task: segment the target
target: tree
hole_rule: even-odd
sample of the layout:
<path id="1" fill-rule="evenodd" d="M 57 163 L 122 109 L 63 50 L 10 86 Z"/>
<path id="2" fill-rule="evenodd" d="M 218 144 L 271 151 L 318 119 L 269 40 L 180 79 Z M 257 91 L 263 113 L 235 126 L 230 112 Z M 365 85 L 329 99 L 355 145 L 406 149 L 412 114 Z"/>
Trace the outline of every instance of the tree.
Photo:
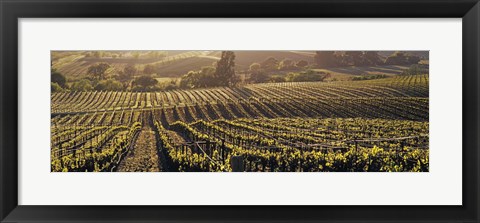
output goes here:
<path id="1" fill-rule="evenodd" d="M 51 91 L 52 93 L 56 92 L 60 92 L 64 90 L 63 89 L 58 83 L 52 82 L 51 83 Z"/>
<path id="2" fill-rule="evenodd" d="M 286 79 L 285 78 L 280 76 L 275 75 L 271 77 L 270 76 L 269 82 L 275 83 L 286 82 Z"/>
<path id="3" fill-rule="evenodd" d="M 392 65 L 400 65 L 417 64 L 420 60 L 421 59 L 417 56 L 413 55 L 408 55 L 403 52 L 398 51 L 394 53 L 386 58 L 385 63 L 385 64 Z"/>
<path id="4" fill-rule="evenodd" d="M 262 68 L 261 64 L 257 63 L 252 63 L 249 68 L 250 77 L 248 78 L 248 82 L 255 83 L 260 83 L 267 82 L 269 78 L 269 76 L 265 70 L 265 69 Z"/>
<path id="5" fill-rule="evenodd" d="M 253 73 L 250 75 L 249 82 L 254 83 L 263 83 L 268 81 L 269 79 L 269 75 L 267 73 L 263 72 L 255 72 L 257 73 Z"/>
<path id="6" fill-rule="evenodd" d="M 335 54 L 335 51 L 316 51 L 316 53 L 314 57 L 314 60 L 318 68 L 325 68 L 338 66 L 337 58 Z"/>
<path id="7" fill-rule="evenodd" d="M 221 59 L 217 62 L 217 66 L 215 71 L 214 76 L 217 81 L 219 86 L 231 86 L 235 84 L 236 84 L 235 71 L 235 55 L 233 51 L 222 51 Z"/>
<path id="8" fill-rule="evenodd" d="M 137 70 L 134 64 L 130 64 L 126 66 L 123 71 L 123 74 L 126 75 L 126 76 L 131 78 L 136 74 Z"/>
<path id="9" fill-rule="evenodd" d="M 142 76 L 135 78 L 134 82 L 133 80 L 134 89 L 142 91 L 149 91 L 154 90 L 154 88 L 158 83 L 158 81 L 150 76 L 146 75 Z"/>
<path id="10" fill-rule="evenodd" d="M 286 79 L 285 77 L 286 81 L 293 82 L 296 77 L 297 75 L 298 77 L 298 73 L 293 72 L 289 72 L 286 77 Z"/>
<path id="11" fill-rule="evenodd" d="M 146 74 L 154 74 L 155 72 L 155 66 L 150 64 L 149 64 L 145 66 L 143 70 L 143 73 Z"/>
<path id="12" fill-rule="evenodd" d="M 280 70 L 290 70 L 295 68 L 294 63 L 292 60 L 288 59 L 285 59 L 283 60 L 279 63 L 278 68 Z"/>
<path id="13" fill-rule="evenodd" d="M 66 84 L 66 80 L 65 76 L 64 76 L 59 72 L 53 69 L 52 71 L 51 69 L 51 82 L 56 83 L 60 86 L 60 87 L 65 88 Z"/>
<path id="14" fill-rule="evenodd" d="M 304 60 L 302 60 L 298 61 L 295 65 L 296 67 L 303 68 L 307 66 L 308 66 L 308 62 Z"/>
<path id="15" fill-rule="evenodd" d="M 178 88 L 177 81 L 176 79 L 172 79 L 172 80 L 159 83 L 158 85 L 158 87 L 159 85 L 158 90 L 166 91 L 173 90 Z"/>
<path id="16" fill-rule="evenodd" d="M 123 70 L 119 72 L 119 74 L 114 77 L 114 78 L 122 83 L 124 88 L 128 88 L 129 85 L 134 76 L 137 72 L 137 70 L 133 64 L 128 64 Z"/>
<path id="17" fill-rule="evenodd" d="M 286 80 L 292 82 L 308 82 L 323 81 L 331 76 L 329 73 L 322 72 L 318 72 L 311 70 L 307 70 L 307 71 L 296 73 L 291 72 L 287 74 Z"/>
<path id="18" fill-rule="evenodd" d="M 98 64 L 91 65 L 88 69 L 87 73 L 93 75 L 95 78 L 100 79 L 100 80 L 105 78 L 105 74 L 106 72 L 110 67 L 111 66 L 107 63 L 96 63 Z"/>
<path id="19" fill-rule="evenodd" d="M 180 81 L 180 87 L 183 88 L 200 88 L 218 86 L 218 82 L 214 76 L 215 72 L 216 71 L 214 67 L 207 66 L 202 68 L 200 71 L 191 71 L 184 75 L 182 77 Z"/>
<path id="20" fill-rule="evenodd" d="M 265 69 L 266 70 L 276 70 L 278 67 L 278 60 L 273 57 L 270 57 L 268 58 L 261 63 L 261 68 Z"/>
<path id="21" fill-rule="evenodd" d="M 197 88 L 206 87 L 210 87 L 217 86 L 217 82 L 215 80 L 214 76 L 216 72 L 216 69 L 213 67 L 209 66 L 205 66 L 197 73 L 196 81 L 193 86 Z"/>
<path id="22" fill-rule="evenodd" d="M 71 89 L 71 90 L 78 91 L 89 91 L 93 90 L 93 87 L 91 83 L 88 79 L 81 79 L 81 80 L 76 82 L 72 84 Z"/>
<path id="23" fill-rule="evenodd" d="M 183 75 L 180 80 L 179 87 L 183 89 L 192 88 L 193 88 L 192 80 L 195 75 L 195 71 L 189 71 L 188 73 Z"/>
<path id="24" fill-rule="evenodd" d="M 106 80 L 102 80 L 98 82 L 94 89 L 97 90 L 115 91 L 119 91 L 123 90 L 123 88 L 122 84 L 118 81 L 112 79 L 108 79 Z"/>

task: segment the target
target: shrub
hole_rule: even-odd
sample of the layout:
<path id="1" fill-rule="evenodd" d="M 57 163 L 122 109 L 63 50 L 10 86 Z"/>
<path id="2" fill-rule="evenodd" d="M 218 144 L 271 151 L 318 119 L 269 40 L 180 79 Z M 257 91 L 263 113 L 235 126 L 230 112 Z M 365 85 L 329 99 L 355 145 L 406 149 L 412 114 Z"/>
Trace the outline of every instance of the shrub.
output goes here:
<path id="1" fill-rule="evenodd" d="M 63 89 L 58 83 L 52 82 L 51 83 L 51 90 L 52 94 L 54 92 L 59 92 L 63 91 Z"/>
<path id="2" fill-rule="evenodd" d="M 254 83 L 263 83 L 268 81 L 269 79 L 269 75 L 264 72 L 255 72 L 257 73 L 253 73 L 250 75 L 249 82 Z"/>
<path id="3" fill-rule="evenodd" d="M 270 77 L 269 82 L 276 83 L 286 82 L 286 79 L 283 77 L 275 75 L 275 76 Z"/>
<path id="4" fill-rule="evenodd" d="M 310 82 L 323 81 L 327 78 L 331 76 L 330 75 L 329 73 L 322 72 L 318 72 L 311 70 L 307 70 L 309 71 L 299 73 L 295 73 L 291 72 L 287 75 L 286 80 L 292 82 Z"/>
<path id="5" fill-rule="evenodd" d="M 93 90 L 93 87 L 91 83 L 92 82 L 87 79 L 83 79 L 79 81 L 72 84 L 71 89 L 71 90 L 76 91 L 89 91 Z"/>
<path id="6" fill-rule="evenodd" d="M 123 90 L 123 86 L 121 82 L 112 79 L 108 79 L 106 80 L 102 80 L 98 82 L 94 89 L 97 90 L 115 91 L 118 91 Z"/>
<path id="7" fill-rule="evenodd" d="M 60 73 L 55 70 L 52 70 L 51 75 L 51 82 L 56 83 L 60 86 L 60 87 L 65 88 L 66 84 L 66 80 L 65 76 L 64 76 Z"/>
<path id="8" fill-rule="evenodd" d="M 157 89 L 159 88 L 155 88 L 158 83 L 158 81 L 150 76 L 140 76 L 142 77 L 137 77 L 133 82 L 133 90 L 138 91 L 152 91 Z"/>
<path id="9" fill-rule="evenodd" d="M 386 76 L 388 75 L 381 74 L 379 75 L 371 75 L 361 76 L 353 77 L 352 79 L 353 81 L 368 80 L 379 79 L 388 77 Z"/>

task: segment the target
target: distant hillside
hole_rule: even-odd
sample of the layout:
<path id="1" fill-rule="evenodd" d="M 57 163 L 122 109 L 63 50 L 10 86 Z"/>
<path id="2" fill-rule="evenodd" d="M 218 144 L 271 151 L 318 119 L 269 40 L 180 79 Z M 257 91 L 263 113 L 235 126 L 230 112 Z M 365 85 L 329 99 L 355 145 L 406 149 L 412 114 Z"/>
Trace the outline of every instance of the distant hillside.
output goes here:
<path id="1" fill-rule="evenodd" d="M 290 59 L 296 61 L 302 60 L 306 60 L 307 62 L 312 63 L 313 61 L 314 51 L 307 52 L 309 51 L 234 51 L 236 57 L 235 61 L 237 69 L 247 69 L 253 63 L 260 63 L 269 57 L 273 57 L 280 61 L 284 59 Z M 220 57 L 222 51 L 216 51 L 214 56 Z"/>
<path id="2" fill-rule="evenodd" d="M 141 74 L 145 66 L 150 65 L 154 66 L 158 77 L 178 77 L 192 70 L 199 70 L 205 66 L 214 66 L 215 62 L 219 60 L 221 56 L 221 51 L 190 51 L 181 50 L 177 51 L 51 51 L 51 62 L 52 68 L 57 70 L 66 76 L 69 81 L 74 81 L 77 79 L 84 78 L 87 74 L 88 69 L 91 65 L 104 62 L 110 64 L 111 68 L 107 72 L 107 74 L 119 74 L 128 64 L 134 64 L 138 70 L 138 74 Z M 315 51 L 258 51 L 236 50 L 235 53 L 236 57 L 235 62 L 237 71 L 247 70 L 252 63 L 260 63 L 272 56 L 279 61 L 286 59 L 297 61 L 304 60 L 311 64 L 314 62 Z M 409 54 L 418 56 L 428 61 L 429 55 L 429 51 L 403 51 Z M 380 51 L 379 54 L 384 58 L 394 53 L 396 51 Z M 161 52 L 161 56 L 155 54 Z"/>
<path id="3" fill-rule="evenodd" d="M 187 59 L 178 60 L 166 65 L 160 66 L 156 70 L 158 75 L 164 77 L 178 77 L 187 73 L 192 70 L 195 71 L 200 69 L 205 66 L 213 66 L 213 64 L 220 58 L 216 59 L 215 57 L 211 57 L 195 56 L 196 57 L 185 58 Z"/>
<path id="4" fill-rule="evenodd" d="M 401 51 L 407 53 L 407 54 L 412 55 L 419 56 L 420 58 L 428 60 L 429 58 L 429 51 Z M 390 56 L 391 55 L 397 51 L 379 51 L 379 54 L 384 57 Z"/>
<path id="5" fill-rule="evenodd" d="M 185 73 L 191 70 L 195 70 L 207 65 L 211 65 L 215 59 L 207 59 L 201 58 L 197 60 L 192 58 L 204 56 L 210 53 L 212 51 L 169 51 L 164 57 L 154 57 L 148 56 L 148 53 L 153 51 L 134 51 L 138 53 L 138 57 L 134 57 L 132 51 L 103 51 L 101 52 L 108 56 L 97 57 L 89 55 L 95 51 L 52 51 L 51 56 L 52 60 L 51 63 L 52 69 L 55 69 L 64 75 L 70 80 L 73 80 L 85 77 L 90 66 L 99 63 L 108 63 L 111 67 L 107 72 L 107 74 L 119 74 L 128 64 L 134 64 L 140 73 L 146 65 L 153 65 L 159 68 L 159 74 L 169 76 L 177 76 Z"/>

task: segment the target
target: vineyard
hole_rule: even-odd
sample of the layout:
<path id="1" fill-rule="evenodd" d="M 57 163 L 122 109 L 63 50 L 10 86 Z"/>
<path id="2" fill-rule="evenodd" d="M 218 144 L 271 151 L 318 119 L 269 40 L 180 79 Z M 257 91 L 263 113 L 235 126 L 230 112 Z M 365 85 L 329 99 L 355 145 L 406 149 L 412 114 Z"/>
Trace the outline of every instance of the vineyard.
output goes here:
<path id="1" fill-rule="evenodd" d="M 336 171 L 340 172 L 357 171 L 429 171 L 429 94 L 429 75 L 410 75 L 363 81 L 266 83 L 241 86 L 155 92 L 117 92 L 113 91 L 69 92 L 53 93 L 51 97 L 51 171 L 170 171 L 186 171 L 193 172 L 214 171 L 281 172 Z"/>

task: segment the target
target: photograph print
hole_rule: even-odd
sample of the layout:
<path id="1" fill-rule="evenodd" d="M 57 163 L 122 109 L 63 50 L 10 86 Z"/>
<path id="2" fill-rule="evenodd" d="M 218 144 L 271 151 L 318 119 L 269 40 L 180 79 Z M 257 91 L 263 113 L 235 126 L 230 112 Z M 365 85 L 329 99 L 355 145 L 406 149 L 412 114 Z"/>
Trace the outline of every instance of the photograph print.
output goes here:
<path id="1" fill-rule="evenodd" d="M 254 50 L 222 51 L 153 50 L 149 51 L 118 50 L 78 51 L 51 51 L 51 95 L 50 158 L 51 172 L 429 172 L 429 51 L 311 51 L 258 51 Z"/>

